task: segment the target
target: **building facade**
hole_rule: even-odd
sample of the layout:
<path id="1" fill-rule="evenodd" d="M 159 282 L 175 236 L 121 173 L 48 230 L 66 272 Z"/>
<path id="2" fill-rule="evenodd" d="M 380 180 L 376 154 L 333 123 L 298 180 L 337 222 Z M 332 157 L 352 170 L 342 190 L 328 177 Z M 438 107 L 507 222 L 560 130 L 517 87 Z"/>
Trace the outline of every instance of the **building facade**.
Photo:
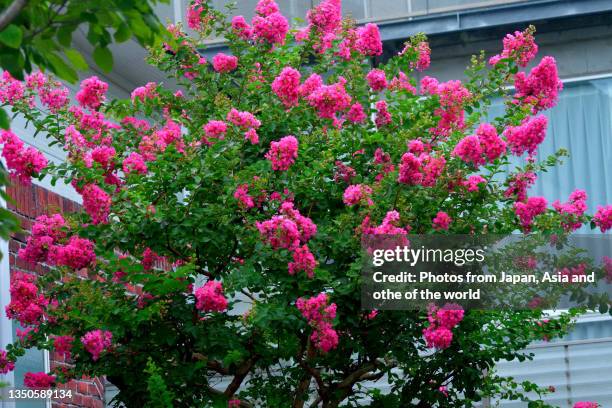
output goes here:
<path id="1" fill-rule="evenodd" d="M 423 32 L 429 36 L 432 50 L 432 66 L 424 74 L 443 80 L 461 79 L 471 56 L 483 49 L 490 55 L 499 53 L 503 35 L 533 24 L 537 27 L 536 39 L 540 47 L 539 58 L 549 54 L 556 58 L 565 89 L 560 96 L 559 104 L 547 114 L 551 120 L 547 138 L 538 152 L 542 158 L 561 148 L 567 148 L 572 154 L 562 167 L 542 175 L 532 190 L 533 194 L 544 195 L 549 201 L 566 200 L 574 187 L 584 188 L 589 196 L 589 209 L 612 202 L 612 114 L 612 1 L 606 0 L 343 0 L 344 13 L 361 23 L 373 21 L 379 24 L 385 47 L 383 60 L 403 49 L 403 41 L 412 34 Z M 503 362 L 496 367 L 500 374 L 533 381 L 556 389 L 546 400 L 563 408 L 582 400 L 599 401 L 603 407 L 612 407 L 612 380 L 608 374 L 612 369 L 612 321 L 609 317 L 592 314 L 580 320 L 570 335 L 559 341 L 531 345 L 535 360 L 528 362 Z M 51 186 L 46 180 L 31 187 L 13 186 L 7 190 L 16 202 L 8 207 L 18 215 L 25 230 L 29 229 L 34 218 L 46 213 L 78 210 L 80 198 L 71 187 L 64 185 Z M 144 63 L 145 52 L 134 43 L 114 47 L 116 66 L 110 75 L 95 74 L 108 83 L 113 96 L 126 97 L 132 89 L 149 81 L 163 81 L 161 74 Z M 85 379 L 68 385 L 75 396 L 72 401 L 55 401 L 52 406 L 79 407 L 104 407 L 113 396 L 113 387 L 102 379 Z M 0 251 L 5 254 L 0 266 L 0 302 L 3 309 L 8 300 L 9 272 L 16 270 L 27 270 L 31 267 L 19 261 L 15 253 L 25 241 L 25 235 L 17 234 L 8 242 L 0 243 Z M 56 356 L 32 349 L 17 365 L 16 371 L 0 379 L 20 387 L 23 383 L 23 374 L 28 371 L 43 371 L 51 366 L 67 364 Z M 13 129 L 25 141 L 43 151 L 50 161 L 60 161 L 64 158 L 62 150 L 47 147 L 43 138 L 36 139 L 16 121 Z M 289 17 L 301 17 L 318 1 L 308 0 L 279 0 L 282 12 Z M 159 13 L 163 21 L 174 22 L 182 21 L 188 0 L 173 0 L 170 5 L 160 6 Z M 14 339 L 16 327 L 2 314 L 0 321 L 0 341 L 3 345 Z M 258 0 L 239 0 L 235 14 L 251 15 Z M 202 53 L 211 56 L 225 48 L 223 39 L 211 39 Z M 486 400 L 484 406 L 519 407 L 525 404 Z M 222 0 L 212 0 L 215 7 L 222 8 L 229 2 Z M 76 46 L 87 52 L 86 42 L 76 39 Z M 22 407 L 45 407 L 46 403 L 33 403 Z M 0 403 L 0 407 L 11 407 L 8 403 Z M 501 107 L 493 105 L 492 114 Z M 372 384 L 383 389 L 385 384 Z"/>

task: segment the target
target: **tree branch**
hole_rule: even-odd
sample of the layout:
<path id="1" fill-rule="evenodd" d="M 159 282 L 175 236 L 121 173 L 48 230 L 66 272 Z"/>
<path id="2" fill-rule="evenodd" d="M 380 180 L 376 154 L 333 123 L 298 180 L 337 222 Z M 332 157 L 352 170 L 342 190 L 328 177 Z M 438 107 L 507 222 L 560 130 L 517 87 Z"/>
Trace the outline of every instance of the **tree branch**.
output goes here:
<path id="1" fill-rule="evenodd" d="M 27 4 L 28 0 L 14 0 L 9 7 L 4 10 L 0 16 L 0 31 L 3 31 L 18 15 L 21 11 Z"/>

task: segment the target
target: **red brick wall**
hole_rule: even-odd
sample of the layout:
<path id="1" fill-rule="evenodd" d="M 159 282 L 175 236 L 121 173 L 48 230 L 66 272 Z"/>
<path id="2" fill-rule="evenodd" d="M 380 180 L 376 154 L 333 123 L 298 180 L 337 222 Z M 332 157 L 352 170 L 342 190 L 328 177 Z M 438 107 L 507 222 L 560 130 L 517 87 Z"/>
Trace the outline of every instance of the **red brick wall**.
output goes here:
<path id="1" fill-rule="evenodd" d="M 13 198 L 14 203 L 8 203 L 8 207 L 18 218 L 24 231 L 29 231 L 35 218 L 40 215 L 58 213 L 68 213 L 78 211 L 80 206 L 74 202 L 43 188 L 33 185 L 28 187 L 20 185 L 15 185 L 7 188 L 8 195 Z M 72 398 L 64 400 L 53 401 L 52 405 L 54 408 L 69 407 L 101 408 L 105 406 L 104 399 L 105 395 L 104 382 L 99 379 L 84 378 L 78 381 L 73 381 L 59 388 L 71 389 Z M 13 235 L 9 242 L 9 260 L 11 272 L 15 270 L 40 273 L 44 271 L 42 266 L 33 267 L 29 264 L 24 262 L 17 257 L 18 250 L 24 246 L 27 238 L 27 233 L 19 233 Z M 50 353 L 51 368 L 65 366 L 71 363 L 55 353 Z"/>

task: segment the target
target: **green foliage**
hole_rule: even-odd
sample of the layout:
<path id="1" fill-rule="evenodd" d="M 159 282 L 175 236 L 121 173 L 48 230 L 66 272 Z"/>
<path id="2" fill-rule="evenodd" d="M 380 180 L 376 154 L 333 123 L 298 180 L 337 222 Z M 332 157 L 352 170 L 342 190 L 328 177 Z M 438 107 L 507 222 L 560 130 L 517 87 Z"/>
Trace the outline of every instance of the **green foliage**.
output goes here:
<path id="1" fill-rule="evenodd" d="M 152 359 L 149 359 L 146 369 L 143 371 L 149 376 L 148 383 L 149 400 L 145 406 L 147 408 L 172 408 L 173 406 L 174 395 L 169 391 L 163 378 L 161 370 L 157 367 Z"/>

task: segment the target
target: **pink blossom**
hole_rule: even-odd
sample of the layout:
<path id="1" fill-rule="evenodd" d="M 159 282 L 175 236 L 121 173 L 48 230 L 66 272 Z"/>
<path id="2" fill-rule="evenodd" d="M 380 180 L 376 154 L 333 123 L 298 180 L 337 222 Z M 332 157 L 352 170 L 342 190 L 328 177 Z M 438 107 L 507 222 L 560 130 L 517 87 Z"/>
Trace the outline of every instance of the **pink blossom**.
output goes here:
<path id="1" fill-rule="evenodd" d="M 299 90 L 300 86 L 301 75 L 299 71 L 291 67 L 285 67 L 281 72 L 279 76 L 274 79 L 271 86 L 273 91 L 287 108 L 298 105 Z"/>
<path id="2" fill-rule="evenodd" d="M 55 352 L 67 358 L 69 358 L 71 354 L 73 340 L 75 339 L 71 336 L 55 336 L 53 339 L 53 345 Z"/>
<path id="3" fill-rule="evenodd" d="M 511 151 L 516 155 L 521 155 L 526 152 L 531 155 L 535 153 L 539 145 L 544 141 L 546 134 L 546 130 L 548 122 L 546 117 L 541 115 L 531 118 L 526 118 L 519 126 L 513 127 L 508 127 L 504 132 L 507 141 Z"/>
<path id="4" fill-rule="evenodd" d="M 516 195 L 516 201 L 525 201 L 527 195 L 527 191 L 535 182 L 537 177 L 535 173 L 531 172 L 527 172 L 525 173 L 520 173 L 510 177 L 508 181 L 509 188 L 504 192 L 505 197 L 509 198 Z"/>
<path id="5" fill-rule="evenodd" d="M 403 90 L 409 93 L 414 95 L 417 93 L 416 88 L 412 84 L 406 74 L 400 71 L 397 77 L 393 78 L 389 85 L 390 90 L 398 91 Z"/>
<path id="6" fill-rule="evenodd" d="M 381 100 L 376 102 L 375 106 L 377 110 L 377 114 L 375 119 L 376 127 L 380 128 L 390 124 L 392 122 L 392 118 L 390 113 L 388 109 L 387 101 Z"/>
<path id="7" fill-rule="evenodd" d="M 372 23 L 369 23 L 364 26 L 358 28 L 357 33 L 357 39 L 354 47 L 362 54 L 366 56 L 377 56 L 382 54 L 382 43 L 378 26 Z"/>
<path id="8" fill-rule="evenodd" d="M 228 401 L 228 408 L 239 408 L 240 406 L 241 400 L 239 399 L 232 399 Z"/>
<path id="9" fill-rule="evenodd" d="M 415 46 L 411 44 L 407 44 L 403 50 L 401 51 L 399 55 L 403 55 L 410 51 L 416 55 L 416 62 L 410 62 L 410 68 L 414 69 L 415 68 L 420 71 L 427 69 L 430 65 L 431 59 L 431 50 L 428 43 L 424 41 L 422 41 Z"/>
<path id="10" fill-rule="evenodd" d="M 335 162 L 336 169 L 334 173 L 334 181 L 338 182 L 343 181 L 346 183 L 350 183 L 351 179 L 356 176 L 356 171 L 351 167 L 345 164 L 340 161 Z"/>
<path id="11" fill-rule="evenodd" d="M 132 152 L 123 162 L 123 172 L 127 175 L 133 172 L 145 175 L 148 171 L 148 169 L 143 157 L 143 156 L 136 152 Z"/>
<path id="12" fill-rule="evenodd" d="M 152 99 L 158 96 L 157 89 L 157 84 L 154 82 L 149 82 L 144 86 L 139 87 L 133 90 L 131 94 L 131 98 L 132 102 L 138 101 L 143 102 L 147 99 Z"/>
<path id="13" fill-rule="evenodd" d="M 224 296 L 222 283 L 218 281 L 209 281 L 195 291 L 196 305 L 196 309 L 203 312 L 222 312 L 226 310 L 228 306 L 228 301 Z"/>
<path id="14" fill-rule="evenodd" d="M 282 138 L 278 141 L 271 142 L 271 147 L 265 157 L 272 162 L 272 170 L 279 171 L 287 171 L 295 161 L 298 156 L 298 141 L 294 136 L 290 135 Z"/>
<path id="15" fill-rule="evenodd" d="M 433 328 L 429 327 L 423 330 L 423 332 L 427 345 L 427 347 L 431 348 L 444 349 L 449 348 L 452 342 L 453 336 L 452 331 L 446 328 L 442 327 L 437 327 Z"/>
<path id="16" fill-rule="evenodd" d="M 253 37 L 258 40 L 267 42 L 272 45 L 279 44 L 284 44 L 286 36 L 289 30 L 289 24 L 286 18 L 280 12 L 275 12 L 264 16 L 260 15 L 254 16 L 252 20 L 253 32 Z"/>
<path id="17" fill-rule="evenodd" d="M 225 122 L 217 120 L 212 120 L 203 126 L 203 128 L 205 135 L 202 139 L 203 144 L 212 145 L 210 139 L 214 139 L 223 140 L 227 131 L 227 125 Z"/>
<path id="18" fill-rule="evenodd" d="M 232 108 L 227 116 L 227 120 L 237 126 L 243 129 L 254 128 L 256 129 L 260 127 L 261 123 L 254 115 L 249 112 L 241 112 L 233 108 Z"/>
<path id="19" fill-rule="evenodd" d="M 310 93 L 307 97 L 309 104 L 315 108 L 321 118 L 326 118 L 333 119 L 336 113 L 346 110 L 351 105 L 351 98 L 346 91 L 345 86 L 346 80 L 340 76 L 339 82 L 329 85 L 322 85 Z"/>
<path id="20" fill-rule="evenodd" d="M 24 374 L 24 379 L 23 381 L 25 386 L 31 389 L 46 389 L 50 388 L 54 385 L 56 380 L 55 376 L 47 374 L 43 372 L 39 372 L 35 373 L 28 372 Z"/>
<path id="21" fill-rule="evenodd" d="M 420 155 L 420 154 L 425 152 L 425 147 L 424 143 L 420 140 L 416 139 L 408 141 L 408 148 L 409 152 L 415 155 Z"/>
<path id="22" fill-rule="evenodd" d="M 601 229 L 602 233 L 608 230 L 612 229 L 612 205 L 605 206 L 599 206 L 597 211 L 593 218 L 593 223 Z"/>
<path id="23" fill-rule="evenodd" d="M 400 216 L 397 211 L 393 210 L 388 212 L 385 216 L 382 223 L 376 227 L 369 227 L 369 218 L 364 219 L 363 225 L 363 235 L 391 235 L 404 236 L 408 234 L 409 229 L 408 227 L 404 228 L 398 226 L 400 220 Z"/>
<path id="24" fill-rule="evenodd" d="M 427 187 L 433 187 L 441 174 L 446 164 L 446 160 L 442 157 L 437 158 L 425 153 L 420 154 L 417 158 L 413 153 L 407 152 L 402 156 L 399 168 L 398 182 L 411 185 L 421 185 Z"/>
<path id="25" fill-rule="evenodd" d="M 88 215 L 91 217 L 93 224 L 107 223 L 111 205 L 111 197 L 105 191 L 95 184 L 88 184 L 83 187 L 81 193 L 83 201 L 83 206 Z"/>
<path id="26" fill-rule="evenodd" d="M 342 20 L 341 7 L 341 0 L 325 0 L 307 12 L 307 19 L 311 27 L 315 27 L 322 33 L 336 33 L 341 27 Z"/>
<path id="27" fill-rule="evenodd" d="M 257 4 L 255 9 L 256 13 L 260 15 L 265 17 L 275 13 L 279 12 L 279 8 L 277 4 L 274 0 L 259 0 L 258 4 Z"/>
<path id="28" fill-rule="evenodd" d="M 430 324 L 423 332 L 428 347 L 442 349 L 448 348 L 452 342 L 453 334 L 451 330 L 459 324 L 463 320 L 464 312 L 459 305 L 447 305 L 441 308 L 433 306 L 428 309 L 428 320 Z"/>
<path id="29" fill-rule="evenodd" d="M 242 15 L 237 15 L 239 16 L 234 16 L 231 22 L 232 28 L 234 33 L 239 37 L 246 40 L 250 38 L 253 34 L 253 30 L 251 26 L 247 23 L 245 19 Z"/>
<path id="30" fill-rule="evenodd" d="M 204 19 L 201 15 L 206 11 L 205 7 L 206 3 L 201 0 L 196 0 L 187 8 L 187 25 L 191 30 L 197 31 L 201 29 Z"/>
<path id="31" fill-rule="evenodd" d="M 526 202 L 516 202 L 514 205 L 515 213 L 519 218 L 521 225 L 525 230 L 529 230 L 533 221 L 536 216 L 541 214 L 545 212 L 547 207 L 547 200 L 543 197 L 529 197 Z"/>
<path id="32" fill-rule="evenodd" d="M 275 215 L 270 219 L 263 222 L 257 222 L 256 225 L 263 239 L 272 246 L 273 249 L 283 248 L 287 249 L 294 250 L 302 243 L 306 243 L 310 238 L 316 234 L 317 228 L 310 218 L 301 215 L 299 211 L 293 207 L 293 203 L 287 201 L 282 203 L 279 211 L 280 215 Z"/>
<path id="33" fill-rule="evenodd" d="M 361 184 L 353 185 L 347 187 L 343 195 L 343 201 L 347 206 L 351 206 L 362 203 L 365 205 L 371 206 L 374 204 L 371 198 L 372 190 L 369 186 Z"/>
<path id="34" fill-rule="evenodd" d="M 515 100 L 525 103 L 533 105 L 534 112 L 536 112 L 554 107 L 557 103 L 558 99 L 558 94 L 563 88 L 563 84 L 558 76 L 556 62 L 553 57 L 548 56 L 543 58 L 539 65 L 533 68 L 528 77 L 524 72 L 517 73 L 515 79 L 515 87 L 516 89 Z"/>
<path id="35" fill-rule="evenodd" d="M 302 246 L 297 248 L 293 252 L 293 262 L 288 263 L 288 270 L 290 275 L 294 275 L 300 271 L 304 271 L 309 278 L 314 278 L 314 270 L 316 267 L 317 263 L 314 256 L 310 251 L 307 245 Z"/>
<path id="36" fill-rule="evenodd" d="M 601 406 L 596 402 L 582 401 L 575 404 L 574 404 L 573 408 L 597 408 Z"/>
<path id="37" fill-rule="evenodd" d="M 373 91 L 381 91 L 387 88 L 387 81 L 386 76 L 384 71 L 380 69 L 372 69 L 367 75 L 366 77 L 368 84 Z"/>
<path id="38" fill-rule="evenodd" d="M 333 303 L 329 304 L 329 299 L 326 293 L 320 293 L 319 295 L 309 298 L 299 298 L 296 302 L 296 306 L 313 330 L 310 338 L 317 348 L 323 352 L 326 353 L 337 347 L 339 341 L 337 333 L 332 327 L 332 323 L 336 315 L 336 310 L 337 306 Z"/>
<path id="39" fill-rule="evenodd" d="M 108 84 L 98 79 L 98 76 L 93 76 L 81 82 L 80 88 L 75 97 L 81 106 L 87 108 L 94 110 L 98 108 L 103 103 L 106 98 L 106 93 L 108 89 Z"/>
<path id="40" fill-rule="evenodd" d="M 108 350 L 111 346 L 112 342 L 112 332 L 104 330 L 97 329 L 99 330 L 88 331 L 85 335 L 81 337 L 81 341 L 86 351 L 87 351 L 92 355 L 92 359 L 96 362 L 99 358 L 101 353 Z"/>
<path id="41" fill-rule="evenodd" d="M 487 123 L 483 123 L 477 129 L 475 135 L 467 136 L 459 142 L 453 151 L 453 155 L 460 157 L 464 161 L 479 166 L 487 162 L 491 162 L 501 156 L 506 149 L 506 144 L 498 135 L 495 127 Z"/>
<path id="42" fill-rule="evenodd" d="M 345 117 L 351 122 L 357 124 L 364 123 L 367 118 L 366 114 L 364 112 L 364 108 L 360 103 L 356 102 L 350 107 Z"/>
<path id="43" fill-rule="evenodd" d="M 49 260 L 52 264 L 60 266 L 66 266 L 72 269 L 77 270 L 88 267 L 95 264 L 96 258 L 94 250 L 94 243 L 87 239 L 81 238 L 75 235 L 76 236 L 71 236 L 67 244 L 54 246 L 50 248 L 49 256 Z"/>
<path id="44" fill-rule="evenodd" d="M 501 54 L 492 57 L 489 61 L 490 65 L 495 65 L 502 59 L 510 58 L 514 59 L 519 66 L 526 67 L 530 61 L 534 59 L 538 51 L 538 47 L 532 34 L 527 31 L 521 32 L 516 30 L 513 34 L 507 34 L 503 40 L 503 50 Z"/>
<path id="45" fill-rule="evenodd" d="M 478 175 L 473 175 L 468 178 L 468 180 L 464 181 L 463 184 L 467 189 L 470 192 L 474 192 L 479 191 L 480 185 L 482 184 L 486 184 L 487 181 L 482 176 Z"/>
<path id="46" fill-rule="evenodd" d="M 9 360 L 8 360 L 6 351 L 2 350 L 0 350 L 0 374 L 6 374 L 9 372 L 14 370 L 15 366 L 13 361 Z"/>
<path id="47" fill-rule="evenodd" d="M 0 102 L 4 103 L 8 103 L 12 105 L 16 104 L 23 99 L 24 95 L 24 88 L 23 84 L 19 81 L 13 78 L 8 71 L 3 71 L 2 75 L 2 79 L 0 82 Z"/>
<path id="48" fill-rule="evenodd" d="M 223 53 L 217 53 L 213 58 L 213 66 L 214 70 L 220 73 L 225 73 L 230 72 L 236 69 L 238 65 L 238 58 L 235 56 L 227 55 Z"/>
<path id="49" fill-rule="evenodd" d="M 32 234 L 28 239 L 25 248 L 19 250 L 18 257 L 33 264 L 46 261 L 49 248 L 55 244 L 60 239 L 64 238 L 66 234 L 63 230 L 66 225 L 64 218 L 59 214 L 55 214 L 51 216 L 44 215 L 37 217 L 32 228 Z"/>
<path id="50" fill-rule="evenodd" d="M 582 226 L 581 219 L 587 209 L 587 203 L 586 205 L 587 196 L 585 191 L 576 189 L 570 194 L 568 202 L 562 204 L 558 199 L 552 205 L 555 209 L 563 218 L 563 224 L 566 230 L 571 231 L 578 229 Z"/>
<path id="51" fill-rule="evenodd" d="M 448 230 L 450 225 L 452 221 L 452 219 L 446 212 L 440 211 L 439 211 L 436 216 L 432 221 L 432 225 L 435 230 Z"/>
<path id="52" fill-rule="evenodd" d="M 52 113 L 56 113 L 63 108 L 69 103 L 69 90 L 65 87 L 49 83 L 43 88 L 39 92 L 39 97 L 43 105 L 48 107 Z"/>
<path id="53" fill-rule="evenodd" d="M 298 92 L 301 97 L 307 97 L 322 86 L 323 86 L 323 80 L 321 76 L 315 73 L 313 73 L 305 80 L 303 84 L 299 87 Z"/>
<path id="54" fill-rule="evenodd" d="M 85 158 L 86 166 L 91 168 L 94 162 L 98 163 L 102 169 L 107 170 L 112 169 L 114 166 L 113 160 L 115 156 L 116 152 L 114 148 L 109 146 L 99 146 L 86 153 Z"/>
<path id="55" fill-rule="evenodd" d="M 41 172 L 48 164 L 47 160 L 43 154 L 33 147 L 25 147 L 22 140 L 10 131 L 4 130 L 0 130 L 0 142 L 4 145 L 2 151 L 2 156 L 6 161 L 7 168 L 9 169 L 11 178 L 18 180 L 25 185 L 31 184 L 31 177 Z"/>
<path id="56" fill-rule="evenodd" d="M 38 325 L 42 320 L 45 315 L 45 310 L 49 302 L 39 291 L 35 283 L 36 279 L 34 275 L 19 272 L 15 272 L 11 278 L 11 282 L 9 292 L 11 296 L 10 301 L 5 310 L 8 318 L 16 320 L 23 325 Z"/>
<path id="57" fill-rule="evenodd" d="M 240 184 L 236 189 L 233 195 L 235 199 L 239 201 L 240 206 L 244 208 L 252 208 L 255 206 L 253 198 L 249 194 L 249 188 L 248 184 Z"/>

